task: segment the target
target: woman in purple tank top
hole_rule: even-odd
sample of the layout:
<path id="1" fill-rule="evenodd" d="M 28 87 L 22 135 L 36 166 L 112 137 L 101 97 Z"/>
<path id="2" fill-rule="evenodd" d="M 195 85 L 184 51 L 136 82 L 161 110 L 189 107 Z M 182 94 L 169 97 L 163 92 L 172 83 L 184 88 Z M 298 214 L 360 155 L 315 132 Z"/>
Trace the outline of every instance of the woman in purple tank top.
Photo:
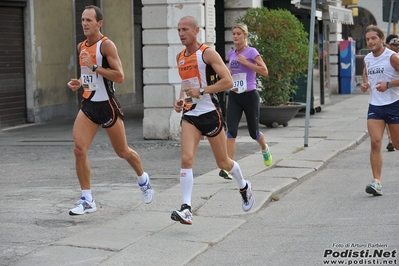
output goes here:
<path id="1" fill-rule="evenodd" d="M 236 47 L 228 52 L 228 66 L 234 81 L 234 85 L 229 92 L 226 119 L 228 131 L 227 132 L 227 144 L 228 154 L 230 158 L 234 158 L 236 147 L 236 140 L 239 123 L 244 112 L 246 119 L 249 133 L 252 139 L 256 140 L 259 144 L 262 152 L 263 161 L 266 166 L 272 165 L 272 156 L 269 148 L 265 141 L 265 137 L 263 133 L 259 131 L 259 114 L 260 98 L 257 89 L 256 74 L 268 76 L 268 69 L 258 51 L 254 48 L 249 46 L 247 42 L 248 33 L 248 29 L 246 25 L 242 23 L 237 23 L 232 29 L 233 42 Z M 231 179 L 227 171 L 221 170 L 219 175 L 227 179 Z"/>

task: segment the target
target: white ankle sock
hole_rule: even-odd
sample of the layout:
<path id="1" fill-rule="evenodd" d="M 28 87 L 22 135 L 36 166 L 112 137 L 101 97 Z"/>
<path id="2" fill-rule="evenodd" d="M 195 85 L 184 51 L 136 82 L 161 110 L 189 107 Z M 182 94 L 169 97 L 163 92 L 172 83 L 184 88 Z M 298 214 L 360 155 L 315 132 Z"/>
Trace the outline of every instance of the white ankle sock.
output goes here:
<path id="1" fill-rule="evenodd" d="M 266 145 L 266 149 L 261 151 L 263 152 L 261 153 L 265 153 L 269 152 L 269 148 L 267 144 Z"/>
<path id="2" fill-rule="evenodd" d="M 92 202 L 93 198 L 92 197 L 91 190 L 82 190 L 82 197 L 84 197 L 87 201 Z"/>
<path id="3" fill-rule="evenodd" d="M 148 177 L 148 175 L 145 171 L 142 175 L 137 177 L 137 178 L 139 185 L 145 185 L 147 183 Z"/>

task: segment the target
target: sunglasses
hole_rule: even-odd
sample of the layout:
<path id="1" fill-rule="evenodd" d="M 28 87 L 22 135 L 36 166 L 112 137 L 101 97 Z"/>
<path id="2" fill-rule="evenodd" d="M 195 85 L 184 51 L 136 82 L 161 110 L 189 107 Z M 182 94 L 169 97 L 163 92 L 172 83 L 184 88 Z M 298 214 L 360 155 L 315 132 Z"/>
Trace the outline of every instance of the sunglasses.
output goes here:
<path id="1" fill-rule="evenodd" d="M 399 47 L 399 43 L 394 43 L 396 44 L 391 44 L 391 46 Z"/>

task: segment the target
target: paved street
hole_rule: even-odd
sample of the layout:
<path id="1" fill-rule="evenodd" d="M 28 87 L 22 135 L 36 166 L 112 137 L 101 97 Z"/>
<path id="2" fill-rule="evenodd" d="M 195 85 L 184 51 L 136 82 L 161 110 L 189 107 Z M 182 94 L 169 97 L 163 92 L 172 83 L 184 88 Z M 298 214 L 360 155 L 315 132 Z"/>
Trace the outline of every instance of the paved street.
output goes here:
<path id="1" fill-rule="evenodd" d="M 304 115 L 299 115 L 286 126 L 273 129 L 262 127 L 272 151 L 274 161 L 271 167 L 265 169 L 257 143 L 249 138 L 245 126 L 241 126 L 238 140 L 237 160 L 241 166 L 245 177 L 252 181 L 256 203 L 249 213 L 244 213 L 241 208 L 241 201 L 235 181 L 227 181 L 217 176 L 218 171 L 206 140 L 201 142 L 196 161 L 193 199 L 194 221 L 193 226 L 185 226 L 170 220 L 170 212 L 181 204 L 181 195 L 177 177 L 180 167 L 180 147 L 177 141 L 142 140 L 142 110 L 127 110 L 126 128 L 129 144 L 141 154 L 145 169 L 151 174 L 156 194 L 153 202 L 149 205 L 143 204 L 131 168 L 115 155 L 103 130 L 99 132 L 89 152 L 92 171 L 92 188 L 98 209 L 97 213 L 70 218 L 68 211 L 81 194 L 75 174 L 71 135 L 73 119 L 0 131 L 0 224 L 0 265 L 26 266 L 32 265 L 156 265 L 220 265 L 323 265 L 323 252 L 328 249 L 332 252 L 343 251 L 334 244 L 362 243 L 381 243 L 397 250 L 394 240 L 398 239 L 397 205 L 398 201 L 394 166 L 399 152 L 384 153 L 391 168 L 384 168 L 384 197 L 374 198 L 364 193 L 364 186 L 371 180 L 368 158 L 368 143 L 365 117 L 368 95 L 356 93 L 352 95 L 333 95 L 332 102 L 324 106 L 322 111 L 311 116 L 308 147 L 304 149 Z"/>
<path id="2" fill-rule="evenodd" d="M 22 257 L 44 246 L 48 246 L 61 239 L 107 222 L 136 208 L 141 202 L 141 193 L 136 185 L 136 179 L 133 171 L 127 163 L 116 156 L 104 130 L 100 129 L 91 147 L 89 154 L 92 172 L 92 190 L 100 210 L 96 214 L 75 219 L 67 214 L 80 196 L 79 184 L 75 173 L 72 134 L 73 118 L 36 126 L 32 125 L 0 131 L 0 202 L 1 206 L 0 215 L 0 265 L 8 265 Z M 144 140 L 142 136 L 142 107 L 125 109 L 126 116 L 125 121 L 129 145 L 140 154 L 145 169 L 151 176 L 156 193 L 155 202 L 159 193 L 179 183 L 178 176 L 180 169 L 180 143 L 176 141 Z M 194 174 L 198 176 L 215 169 L 216 165 L 207 141 L 202 141 L 198 151 Z M 242 142 L 237 144 L 237 159 L 241 158 L 258 151 L 258 144 L 253 141 L 249 143 Z M 175 208 L 179 207 L 181 201 L 175 200 Z M 245 127 L 239 130 L 246 136 Z"/>
<path id="3" fill-rule="evenodd" d="M 270 203 L 261 211 L 251 216 L 248 221 L 219 243 L 210 247 L 187 265 L 282 265 L 310 266 L 331 265 L 336 261 L 344 261 L 346 265 L 399 265 L 398 255 L 399 247 L 399 191 L 398 166 L 399 152 L 387 152 L 384 148 L 383 153 L 384 164 L 382 182 L 384 195 L 380 197 L 371 196 L 364 192 L 365 186 L 371 179 L 371 172 L 369 162 L 369 138 L 358 146 L 335 157 L 320 171 L 284 196 L 281 200 Z M 369 250 L 368 257 L 347 257 L 339 256 L 333 257 L 333 252 L 344 252 L 352 250 L 352 255 L 356 251 Z M 386 257 L 379 258 L 372 255 L 375 250 L 387 252 Z"/>
<path id="4" fill-rule="evenodd" d="M 0 265 L 9 265 L 13 261 L 30 253 L 41 247 L 50 245 L 60 239 L 78 233 L 82 230 L 100 225 L 107 221 L 131 211 L 141 203 L 141 195 L 130 167 L 125 161 L 117 157 L 108 142 L 94 144 L 90 151 L 90 158 L 92 169 L 93 194 L 96 198 L 99 209 L 98 213 L 75 219 L 68 215 L 69 210 L 80 196 L 80 190 L 74 167 L 74 158 L 72 150 L 72 142 L 47 142 L 40 138 L 40 142 L 15 145 L 8 145 L 4 143 L 0 146 L 0 203 L 1 207 L 0 214 Z M 132 145 L 140 154 L 146 169 L 152 176 L 153 186 L 156 192 L 155 201 L 160 193 L 166 189 L 178 184 L 178 175 L 180 168 L 180 145 L 173 141 L 149 141 L 132 143 Z M 215 169 L 216 165 L 211 154 L 209 146 L 206 142 L 199 148 L 198 157 L 202 159 L 197 161 L 196 175 L 200 175 Z M 252 144 L 239 143 L 238 155 L 243 156 L 253 153 L 259 149 L 254 141 Z M 180 204 L 180 200 L 175 200 L 176 209 Z"/>

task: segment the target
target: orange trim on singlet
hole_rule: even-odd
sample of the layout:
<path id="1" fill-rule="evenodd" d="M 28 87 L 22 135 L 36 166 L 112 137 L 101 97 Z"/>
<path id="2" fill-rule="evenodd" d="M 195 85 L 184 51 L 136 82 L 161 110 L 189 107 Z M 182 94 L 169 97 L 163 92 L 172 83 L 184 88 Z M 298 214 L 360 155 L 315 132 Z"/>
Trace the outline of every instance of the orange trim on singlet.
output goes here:
<path id="1" fill-rule="evenodd" d="M 86 50 L 89 53 L 93 63 L 96 64 L 98 64 L 96 56 L 97 47 L 99 44 L 99 41 L 103 41 L 100 43 L 100 46 L 102 43 L 103 42 L 108 39 L 106 36 L 103 36 L 103 37 L 93 44 L 89 46 L 86 45 L 88 40 L 83 41 L 80 46 L 79 51 L 79 60 L 80 66 L 87 66 L 83 63 L 81 54 L 82 50 Z"/>
<path id="2" fill-rule="evenodd" d="M 202 85 L 207 82 L 205 81 L 204 83 L 201 79 L 201 74 L 198 65 L 199 62 L 203 62 L 203 58 L 198 58 L 198 55 L 202 57 L 204 50 L 208 48 L 209 47 L 203 44 L 195 51 L 195 52 L 187 56 L 184 55 L 186 50 L 184 50 L 179 54 L 178 63 L 178 68 L 179 74 L 182 80 L 185 80 L 190 78 L 197 77 L 200 83 L 200 86 L 204 86 Z"/>
<path id="3" fill-rule="evenodd" d="M 177 61 L 178 72 L 181 80 L 188 80 L 193 78 L 197 78 L 200 87 L 204 87 L 210 85 L 207 80 L 211 79 L 211 76 L 216 75 L 215 71 L 204 61 L 203 56 L 205 50 L 209 48 L 206 44 L 202 44 L 196 51 L 189 55 L 185 55 L 186 49 L 185 49 L 178 54 Z M 183 115 L 188 115 L 197 116 L 215 110 L 218 106 L 216 97 L 212 92 L 201 97 L 201 101 L 199 101 L 188 106 L 184 104 L 183 111 Z"/>
<path id="4" fill-rule="evenodd" d="M 79 51 L 79 62 L 81 67 L 86 65 L 83 63 L 81 53 L 85 49 L 89 54 L 93 63 L 98 65 L 100 63 L 98 62 L 97 61 L 97 46 L 103 44 L 101 43 L 108 39 L 106 36 L 102 36 L 98 41 L 93 44 L 89 46 L 86 45 L 88 41 L 88 40 L 83 41 L 80 46 Z M 84 89 L 83 92 L 82 97 L 85 99 L 89 99 L 93 96 L 95 92 L 93 91 Z"/>

